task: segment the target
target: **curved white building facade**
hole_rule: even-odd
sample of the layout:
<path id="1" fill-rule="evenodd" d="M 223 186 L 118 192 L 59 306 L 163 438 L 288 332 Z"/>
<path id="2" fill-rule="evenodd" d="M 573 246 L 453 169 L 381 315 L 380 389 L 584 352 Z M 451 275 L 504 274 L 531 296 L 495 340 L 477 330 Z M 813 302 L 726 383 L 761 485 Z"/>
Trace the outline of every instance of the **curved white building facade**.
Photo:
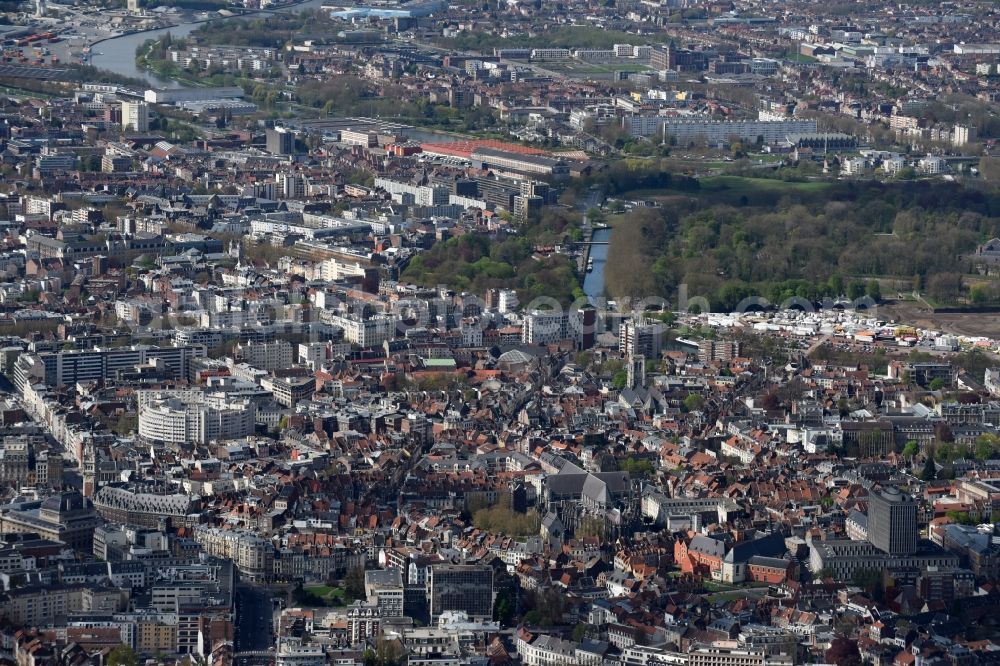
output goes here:
<path id="1" fill-rule="evenodd" d="M 240 438 L 254 434 L 256 412 L 254 403 L 245 399 L 227 399 L 226 395 L 214 393 L 210 394 L 199 390 L 182 390 L 178 391 L 140 391 L 139 400 L 138 433 L 143 439 L 170 444 L 202 444 L 217 440 Z"/>

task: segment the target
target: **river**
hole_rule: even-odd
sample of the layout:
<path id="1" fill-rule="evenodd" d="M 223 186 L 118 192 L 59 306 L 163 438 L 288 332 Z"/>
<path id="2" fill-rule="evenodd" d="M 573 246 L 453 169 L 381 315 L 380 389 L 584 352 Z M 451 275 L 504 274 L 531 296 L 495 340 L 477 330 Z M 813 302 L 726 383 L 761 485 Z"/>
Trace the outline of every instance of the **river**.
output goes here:
<path id="1" fill-rule="evenodd" d="M 592 240 L 599 244 L 590 245 L 590 257 L 593 261 L 593 270 L 585 274 L 583 285 L 583 290 L 588 298 L 592 303 L 604 295 L 605 280 L 604 271 L 607 259 L 609 247 L 608 243 L 610 239 L 612 230 L 609 228 L 597 229 L 593 232 Z"/>
<path id="2" fill-rule="evenodd" d="M 136 49 L 145 42 L 151 39 L 157 39 L 168 32 L 175 37 L 186 37 L 206 21 L 192 21 L 165 28 L 124 35 L 96 43 L 92 49 L 91 64 L 98 68 L 116 73 L 120 75 L 144 80 L 152 86 L 166 88 L 182 87 L 180 83 L 172 79 L 160 77 L 150 72 L 137 68 L 135 63 Z M 307 0 L 296 5 L 279 8 L 275 12 L 292 12 L 320 8 L 325 0 Z M 238 20 L 265 14 L 264 11 L 255 13 L 218 18 L 212 20 Z"/>

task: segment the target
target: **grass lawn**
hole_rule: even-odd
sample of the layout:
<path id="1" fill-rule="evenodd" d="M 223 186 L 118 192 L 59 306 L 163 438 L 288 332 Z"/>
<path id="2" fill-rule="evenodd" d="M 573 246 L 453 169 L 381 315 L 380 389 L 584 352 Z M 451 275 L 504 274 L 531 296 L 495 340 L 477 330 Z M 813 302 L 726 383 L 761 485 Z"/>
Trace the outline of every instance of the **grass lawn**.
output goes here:
<path id="1" fill-rule="evenodd" d="M 960 304 L 956 302 L 953 303 L 941 301 L 935 299 L 923 292 L 920 292 L 918 302 L 922 301 L 921 305 L 925 304 L 930 306 L 931 308 L 954 307 L 958 307 Z"/>
<path id="2" fill-rule="evenodd" d="M 338 601 L 342 605 L 347 605 L 352 602 L 347 596 L 344 587 L 332 587 L 325 585 L 312 585 L 303 587 L 304 591 L 315 595 L 322 598 L 329 603 L 332 601 Z"/>
<path id="3" fill-rule="evenodd" d="M 50 99 L 54 95 L 40 92 L 36 92 L 26 88 L 20 88 L 9 85 L 8 86 L 6 80 L 3 85 L 0 85 L 0 93 L 21 96 L 25 96 L 46 99 Z"/>
<path id="4" fill-rule="evenodd" d="M 621 198 L 652 198 L 681 195 L 703 199 L 712 204 L 721 203 L 735 206 L 746 205 L 758 206 L 775 204 L 784 196 L 807 195 L 821 192 L 833 185 L 832 181 L 821 180 L 798 182 L 793 182 L 773 179 L 726 175 L 699 177 L 700 190 L 687 192 L 672 189 L 654 190 L 638 190 L 621 195 Z"/>
<path id="5" fill-rule="evenodd" d="M 686 171 L 701 172 L 717 170 L 722 170 L 732 166 L 732 162 L 726 162 L 722 160 L 701 160 L 675 159 L 669 156 L 667 159 L 671 165 L 676 167 L 678 171 Z"/>
<path id="6" fill-rule="evenodd" d="M 829 187 L 832 182 L 821 180 L 798 182 L 792 182 L 774 179 L 727 175 L 700 178 L 701 192 L 708 193 L 731 193 L 735 195 L 752 195 L 762 192 L 805 192 L 810 193 L 819 192 Z"/>
<path id="7" fill-rule="evenodd" d="M 758 588 L 764 588 L 768 587 L 768 583 L 756 582 L 749 582 L 732 584 L 728 583 L 721 583 L 707 580 L 703 582 L 704 588 L 711 592 L 723 592 L 743 590 Z"/>
<path id="8" fill-rule="evenodd" d="M 708 596 L 710 601 L 729 601 L 735 599 L 745 598 L 751 596 L 759 596 L 760 591 L 766 591 L 769 586 L 765 583 L 751 583 L 729 584 L 719 583 L 712 581 L 703 581 L 703 585 L 706 590 L 714 593 Z"/>
<path id="9" fill-rule="evenodd" d="M 727 160 L 720 156 L 691 157 L 678 154 L 676 147 L 674 147 L 670 156 L 665 159 L 670 168 L 675 171 L 704 173 L 718 170 L 723 175 L 728 171 L 739 169 L 748 164 L 752 166 L 770 165 L 776 166 L 785 161 L 785 156 L 778 154 L 754 154 L 745 159 L 737 160 L 731 159 Z"/>
<path id="10" fill-rule="evenodd" d="M 617 71 L 634 72 L 643 72 L 652 70 L 649 66 L 636 63 L 621 63 L 619 64 L 612 64 L 602 65 L 605 70 L 611 72 Z"/>
<path id="11" fill-rule="evenodd" d="M 636 63 L 607 63 L 566 62 L 562 63 L 538 63 L 546 69 L 573 77 L 600 74 L 610 74 L 619 71 L 632 73 L 650 71 L 649 66 Z"/>

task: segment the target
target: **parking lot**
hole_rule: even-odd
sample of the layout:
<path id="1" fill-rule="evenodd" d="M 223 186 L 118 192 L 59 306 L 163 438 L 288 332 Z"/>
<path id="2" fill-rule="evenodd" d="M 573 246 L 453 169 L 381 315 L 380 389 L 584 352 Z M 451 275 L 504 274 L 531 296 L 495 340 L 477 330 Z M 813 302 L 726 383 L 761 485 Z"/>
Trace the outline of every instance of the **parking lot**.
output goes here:
<path id="1" fill-rule="evenodd" d="M 12 77 L 42 80 L 50 80 L 62 78 L 68 71 L 64 69 L 47 67 L 6 64 L 0 64 L 0 78 Z"/>

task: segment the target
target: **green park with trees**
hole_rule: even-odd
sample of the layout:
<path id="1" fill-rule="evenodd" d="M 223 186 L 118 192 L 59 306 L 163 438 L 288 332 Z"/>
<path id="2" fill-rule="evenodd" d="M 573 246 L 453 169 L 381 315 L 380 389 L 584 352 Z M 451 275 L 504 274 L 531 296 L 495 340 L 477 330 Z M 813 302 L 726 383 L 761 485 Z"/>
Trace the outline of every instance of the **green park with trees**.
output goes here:
<path id="1" fill-rule="evenodd" d="M 915 291 L 935 305 L 1000 305 L 1000 283 L 977 281 L 972 289 L 973 262 L 969 257 L 979 243 L 1000 235 L 1000 196 L 990 189 L 947 182 L 783 182 L 778 180 L 725 177 L 701 180 L 696 187 L 641 190 L 638 197 L 667 197 L 660 208 L 641 207 L 611 220 L 614 227 L 605 273 L 607 295 L 613 298 L 658 296 L 675 299 L 679 285 L 686 285 L 689 296 L 706 296 L 714 310 L 731 309 L 746 296 L 761 296 L 776 304 L 792 297 L 810 299 L 868 296 L 879 302 L 885 281 L 902 291 Z"/>
<path id="2" fill-rule="evenodd" d="M 402 275 L 403 280 L 430 287 L 445 285 L 453 289 L 481 294 L 491 288 L 517 289 L 520 302 L 525 303 L 537 297 L 551 297 L 565 305 L 582 295 L 579 277 L 571 258 L 565 254 L 538 254 L 534 248 L 574 240 L 580 238 L 579 215 L 562 209 L 546 208 L 543 212 L 520 226 L 518 235 L 499 240 L 482 234 L 464 234 L 436 244 L 430 250 L 419 255 L 412 260 Z"/>

